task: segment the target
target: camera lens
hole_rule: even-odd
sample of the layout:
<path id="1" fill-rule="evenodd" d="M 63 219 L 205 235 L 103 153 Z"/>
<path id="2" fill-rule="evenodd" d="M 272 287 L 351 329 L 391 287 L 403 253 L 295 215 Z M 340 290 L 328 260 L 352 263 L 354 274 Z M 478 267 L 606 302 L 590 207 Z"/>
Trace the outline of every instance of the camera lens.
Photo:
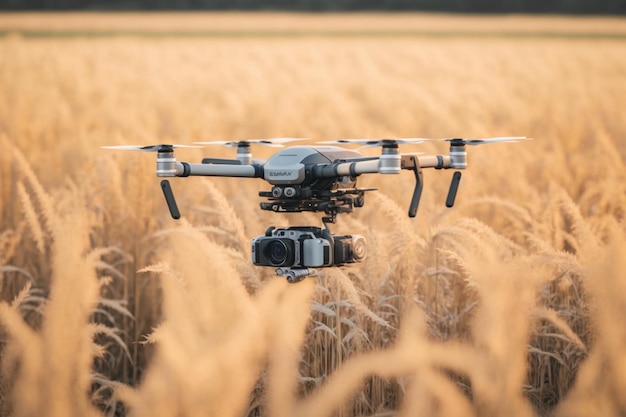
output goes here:
<path id="1" fill-rule="evenodd" d="M 287 263 L 289 256 L 289 249 L 283 241 L 279 240 L 273 240 L 267 244 L 266 251 L 266 255 L 269 259 L 272 264 L 278 266 L 283 266 Z"/>
<path id="2" fill-rule="evenodd" d="M 284 195 L 287 197 L 294 197 L 296 194 L 296 189 L 293 187 L 286 187 L 284 190 Z"/>
<path id="3" fill-rule="evenodd" d="M 276 187 L 276 186 L 272 188 L 272 196 L 276 198 L 282 197 L 283 191 L 280 187 Z"/>
<path id="4" fill-rule="evenodd" d="M 352 241 L 353 245 L 352 250 L 353 254 L 353 258 L 355 262 L 359 262 L 365 259 L 367 252 L 367 246 L 366 241 L 364 237 L 358 235 L 354 235 Z"/>

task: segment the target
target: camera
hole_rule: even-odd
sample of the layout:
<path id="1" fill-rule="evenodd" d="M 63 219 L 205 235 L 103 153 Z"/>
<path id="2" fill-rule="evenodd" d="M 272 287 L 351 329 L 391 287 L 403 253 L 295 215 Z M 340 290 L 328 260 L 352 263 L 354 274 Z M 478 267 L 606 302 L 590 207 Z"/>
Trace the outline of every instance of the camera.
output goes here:
<path id="1" fill-rule="evenodd" d="M 264 236 L 257 236 L 252 241 L 252 260 L 255 265 L 266 266 L 298 268 L 336 266 L 351 263 L 359 262 L 365 259 L 366 253 L 366 242 L 364 237 L 359 235 L 332 235 L 329 230 L 316 227 L 299 227 L 279 228 L 269 227 Z"/>

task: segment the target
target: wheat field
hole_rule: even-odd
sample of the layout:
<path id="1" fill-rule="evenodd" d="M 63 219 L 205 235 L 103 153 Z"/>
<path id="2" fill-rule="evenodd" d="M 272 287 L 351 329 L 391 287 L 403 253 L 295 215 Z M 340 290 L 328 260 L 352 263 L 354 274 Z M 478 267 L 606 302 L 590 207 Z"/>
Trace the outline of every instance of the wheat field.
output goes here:
<path id="1" fill-rule="evenodd" d="M 109 14 L 0 15 L 0 399 L 0 415 L 15 416 L 445 416 L 620 416 L 626 414 L 626 294 L 626 140 L 626 19 L 602 18 L 396 14 L 305 15 L 228 13 L 224 14 Z M 528 135 L 533 142 L 471 147 L 455 208 L 443 205 L 452 173 L 425 169 L 425 187 L 417 218 L 407 218 L 413 175 L 359 177 L 359 185 L 379 188 L 366 196 L 365 206 L 339 218 L 333 233 L 365 235 L 369 256 L 362 264 L 330 269 L 294 285 L 274 276 L 273 269 L 252 266 L 249 241 L 270 226 L 321 225 L 319 214 L 278 214 L 260 211 L 258 191 L 270 188 L 264 181 L 226 178 L 176 178 L 171 181 L 184 219 L 172 221 L 163 201 L 151 154 L 112 152 L 99 146 L 303 136 L 314 141 L 360 137 L 480 137 Z M 232 148 L 177 149 L 177 158 L 195 163 L 205 156 L 234 157 Z M 448 153 L 441 143 L 426 143 L 402 149 L 407 152 Z M 258 147 L 254 157 L 268 158 L 274 150 Z"/>

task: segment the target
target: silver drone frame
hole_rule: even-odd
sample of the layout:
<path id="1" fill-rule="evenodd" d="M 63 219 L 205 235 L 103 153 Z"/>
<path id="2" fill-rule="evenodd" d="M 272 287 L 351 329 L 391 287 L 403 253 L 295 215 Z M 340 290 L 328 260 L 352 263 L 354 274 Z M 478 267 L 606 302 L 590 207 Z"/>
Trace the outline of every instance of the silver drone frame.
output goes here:
<path id="1" fill-rule="evenodd" d="M 356 152 L 333 146 L 318 147 L 306 146 L 289 147 L 288 152 L 278 152 L 266 162 L 253 161 L 250 149 L 252 143 L 275 147 L 282 147 L 284 143 L 303 139 L 296 138 L 262 139 L 233 142 L 199 142 L 198 144 L 218 144 L 237 148 L 237 158 L 232 160 L 209 159 L 200 164 L 176 161 L 173 148 L 182 147 L 199 147 L 182 145 L 129 146 L 115 146 L 107 148 L 157 152 L 156 173 L 158 177 L 214 176 L 229 177 L 262 178 L 278 187 L 287 184 L 310 187 L 311 181 L 327 179 L 354 178 L 362 174 L 378 173 L 388 175 L 398 174 L 403 170 L 411 170 L 415 173 L 416 183 L 409 211 L 409 217 L 415 217 L 423 186 L 422 168 L 449 169 L 464 170 L 467 166 L 467 155 L 465 147 L 495 142 L 514 142 L 527 139 L 526 137 L 499 137 L 486 139 L 438 139 L 450 142 L 449 155 L 420 155 L 399 153 L 399 144 L 418 143 L 435 139 L 415 138 L 370 140 L 371 139 L 345 139 L 336 141 L 318 142 L 325 144 L 360 144 L 366 147 L 383 147 L 380 157 L 364 157 Z M 461 176 L 457 170 L 453 176 L 446 202 L 447 207 L 453 206 Z M 173 218 L 179 216 L 171 189 L 168 182 L 163 180 L 162 187 Z M 317 152 L 331 154 L 330 159 L 305 166 L 303 160 L 308 156 Z M 341 152 L 348 152 L 348 157 L 338 156 Z M 370 189 L 355 190 L 361 193 Z M 309 183 L 304 183 L 306 177 Z M 319 211 L 315 208 L 309 211 Z"/>
<path id="2" fill-rule="evenodd" d="M 174 147 L 199 147 L 182 145 L 129 146 L 114 146 L 105 148 L 157 152 L 156 173 L 158 177 L 216 176 L 225 177 L 262 178 L 275 186 L 270 194 L 260 191 L 259 195 L 267 196 L 276 202 L 283 194 L 290 199 L 296 192 L 294 187 L 311 188 L 314 182 L 321 181 L 331 184 L 340 179 L 355 181 L 356 177 L 362 174 L 378 173 L 388 175 L 400 174 L 402 170 L 412 170 L 415 175 L 415 186 L 408 212 L 409 217 L 415 217 L 423 188 L 422 168 L 464 170 L 467 166 L 466 144 L 470 146 L 494 142 L 512 142 L 528 139 L 524 137 L 500 137 L 485 139 L 442 139 L 450 142 L 449 155 L 420 155 L 399 153 L 399 144 L 420 143 L 431 139 L 418 138 L 373 140 L 363 139 L 320 142 L 327 144 L 360 144 L 366 147 L 381 146 L 383 151 L 379 157 L 365 157 L 358 153 L 334 146 L 318 147 L 290 147 L 288 152 L 276 154 L 266 162 L 254 161 L 250 149 L 250 144 L 254 143 L 281 148 L 283 143 L 302 139 L 282 138 L 272 140 L 262 139 L 234 142 L 206 142 L 198 144 L 218 144 L 237 148 L 237 159 L 224 159 L 206 158 L 202 164 L 182 162 L 177 161 L 174 155 Z M 363 193 L 372 189 L 337 189 L 343 193 L 343 198 L 351 198 L 348 194 L 358 195 L 360 203 L 351 200 L 347 209 L 340 210 L 336 203 L 336 196 L 324 201 L 326 207 L 322 210 L 322 203 L 313 207 L 314 201 L 303 197 L 309 211 L 324 211 L 332 216 L 321 219 L 327 228 L 327 222 L 334 222 L 338 212 L 351 212 L 353 206 L 362 207 Z M 284 267 L 276 269 L 276 274 L 287 278 L 289 282 L 297 282 L 308 276 L 316 275 L 317 271 L 310 268 Z M 161 185 L 171 216 L 177 220 L 180 215 L 169 181 L 164 179 Z M 453 175 L 446 201 L 446 207 L 453 207 L 462 174 L 457 170 Z M 318 153 L 324 156 L 323 160 L 328 162 L 304 163 L 305 159 Z M 286 211 L 285 200 L 277 201 L 277 206 Z M 301 200 L 295 211 L 304 211 Z M 330 194 L 330 189 L 321 188 Z M 328 204 L 333 205 L 328 212 Z"/>
<path id="3" fill-rule="evenodd" d="M 259 173 L 259 169 L 252 164 L 233 165 L 219 164 L 196 164 L 177 161 L 174 156 L 174 151 L 158 151 L 156 171 L 158 177 L 214 176 L 235 177 L 262 177 Z M 396 148 L 385 148 L 381 156 L 376 159 L 335 164 L 328 164 L 318 171 L 321 176 L 327 178 L 342 176 L 358 175 L 370 173 L 391 174 L 399 174 L 402 169 L 402 156 Z M 467 167 L 465 150 L 455 150 L 450 156 L 438 155 L 417 156 L 420 168 L 429 168 L 446 169 L 450 168 L 463 169 Z"/>

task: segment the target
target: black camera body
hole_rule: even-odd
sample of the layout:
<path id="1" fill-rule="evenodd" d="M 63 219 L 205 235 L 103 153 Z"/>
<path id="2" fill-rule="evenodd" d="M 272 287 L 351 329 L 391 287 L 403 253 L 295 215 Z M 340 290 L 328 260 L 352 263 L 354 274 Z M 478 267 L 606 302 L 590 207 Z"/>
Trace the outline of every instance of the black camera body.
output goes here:
<path id="1" fill-rule="evenodd" d="M 303 227 L 276 228 L 270 227 L 263 236 L 257 236 L 252 241 L 252 260 L 255 265 L 280 267 L 299 268 L 339 266 L 348 263 L 361 262 L 366 256 L 366 242 L 364 237 L 360 235 L 332 235 L 328 229 L 307 226 Z"/>

